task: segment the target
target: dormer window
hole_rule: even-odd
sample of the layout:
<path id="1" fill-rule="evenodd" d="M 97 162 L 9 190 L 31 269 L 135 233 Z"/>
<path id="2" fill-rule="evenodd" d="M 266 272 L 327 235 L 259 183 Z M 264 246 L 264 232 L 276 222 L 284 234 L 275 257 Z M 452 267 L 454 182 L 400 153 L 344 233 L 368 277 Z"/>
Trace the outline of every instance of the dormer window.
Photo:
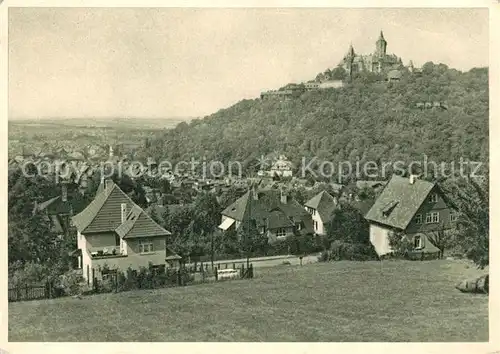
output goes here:
<path id="1" fill-rule="evenodd" d="M 438 195 L 435 193 L 434 193 L 430 195 L 429 200 L 430 203 L 436 203 L 438 200 Z"/>
<path id="2" fill-rule="evenodd" d="M 393 201 L 389 203 L 383 208 L 382 209 L 382 214 L 384 217 L 388 217 L 390 214 L 398 204 L 398 202 L 397 201 Z"/>

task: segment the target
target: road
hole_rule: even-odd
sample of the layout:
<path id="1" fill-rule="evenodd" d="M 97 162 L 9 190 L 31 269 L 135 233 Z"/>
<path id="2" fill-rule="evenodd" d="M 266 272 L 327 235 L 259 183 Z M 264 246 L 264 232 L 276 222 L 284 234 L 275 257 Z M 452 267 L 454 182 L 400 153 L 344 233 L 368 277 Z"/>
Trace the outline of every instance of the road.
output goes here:
<path id="1" fill-rule="evenodd" d="M 292 265 L 300 265 L 300 260 L 297 256 L 291 255 L 287 256 L 276 256 L 262 257 L 250 258 L 250 263 L 252 263 L 254 268 L 271 267 L 280 265 L 284 264 L 288 262 Z M 247 261 L 245 257 L 241 259 L 227 260 L 215 261 L 213 265 L 220 265 L 221 268 L 225 268 L 227 263 L 228 268 L 232 266 L 234 262 L 237 266 L 243 263 L 246 264 Z M 310 255 L 303 258 L 302 263 L 303 265 L 317 262 L 317 255 Z M 210 265 L 210 262 L 205 263 Z"/>

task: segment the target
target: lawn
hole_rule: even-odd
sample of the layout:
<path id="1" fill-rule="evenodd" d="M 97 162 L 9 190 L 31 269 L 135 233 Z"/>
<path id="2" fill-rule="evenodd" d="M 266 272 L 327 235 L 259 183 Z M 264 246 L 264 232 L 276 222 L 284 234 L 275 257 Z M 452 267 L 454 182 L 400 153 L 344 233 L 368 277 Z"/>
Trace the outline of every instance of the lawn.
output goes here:
<path id="1" fill-rule="evenodd" d="M 420 342 L 459 341 L 488 341 L 488 296 L 464 294 L 453 288 L 458 281 L 482 273 L 472 266 L 468 267 L 462 262 L 445 260 L 417 262 L 385 261 L 382 268 L 378 262 L 343 262 L 297 266 L 281 266 L 256 269 L 256 278 L 249 280 L 239 280 L 177 288 L 95 295 L 78 299 L 71 298 L 13 303 L 9 304 L 9 341 L 338 341 L 416 341 Z"/>

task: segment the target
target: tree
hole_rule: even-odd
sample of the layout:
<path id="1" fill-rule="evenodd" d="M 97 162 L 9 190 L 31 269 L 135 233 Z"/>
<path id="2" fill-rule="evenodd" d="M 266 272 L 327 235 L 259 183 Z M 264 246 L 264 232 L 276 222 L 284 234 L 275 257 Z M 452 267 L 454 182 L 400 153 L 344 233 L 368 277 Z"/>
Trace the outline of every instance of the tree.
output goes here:
<path id="1" fill-rule="evenodd" d="M 375 195 L 375 191 L 372 188 L 364 186 L 366 187 L 362 188 L 358 194 L 359 198 L 362 200 L 370 200 L 375 199 L 376 193 Z"/>
<path id="2" fill-rule="evenodd" d="M 465 255 L 475 263 L 478 267 L 482 269 L 489 265 L 489 179 L 487 175 L 483 180 L 469 177 L 458 181 L 450 186 L 447 194 L 451 196 L 452 200 L 458 211 L 458 218 L 456 228 L 456 241 L 459 247 L 464 251 Z"/>
<path id="3" fill-rule="evenodd" d="M 252 254 L 258 251 L 264 250 L 268 243 L 267 235 L 264 232 L 263 234 L 259 232 L 256 226 L 255 220 L 251 219 L 243 223 L 238 230 L 239 247 L 242 254 L 246 255 L 247 261 L 247 268 L 249 265 L 249 260 Z"/>
<path id="4" fill-rule="evenodd" d="M 402 257 L 406 258 L 409 252 L 413 250 L 414 248 L 413 244 L 406 238 L 403 232 L 389 232 L 389 244 L 395 256 Z"/>
<path id="5" fill-rule="evenodd" d="M 151 208 L 149 215 L 150 214 L 151 219 L 160 225 L 162 225 L 162 221 L 157 211 L 154 206 Z"/>
<path id="6" fill-rule="evenodd" d="M 443 258 L 444 252 L 448 248 L 453 245 L 453 232 L 450 230 L 440 229 L 435 231 L 427 233 L 427 237 L 432 243 L 434 245 L 439 249 L 439 258 Z"/>
<path id="7" fill-rule="evenodd" d="M 293 236 L 289 238 L 290 250 L 292 254 L 300 258 L 300 263 L 302 266 L 302 258 L 307 255 L 315 249 L 315 241 L 312 235 L 305 235 L 298 233 L 300 232 L 295 232 Z"/>
<path id="8" fill-rule="evenodd" d="M 358 209 L 348 203 L 341 203 L 339 208 L 335 209 L 330 223 L 327 224 L 327 236 L 330 243 L 336 240 L 339 240 L 345 242 L 359 244 L 369 244 L 369 224 Z"/>
<path id="9" fill-rule="evenodd" d="M 205 192 L 198 195 L 194 202 L 194 224 L 193 231 L 200 234 L 202 236 L 208 236 L 209 240 L 206 240 L 210 245 L 211 262 L 213 266 L 215 249 L 216 248 L 214 234 L 220 221 L 220 213 L 221 211 L 220 206 L 214 194 Z"/>

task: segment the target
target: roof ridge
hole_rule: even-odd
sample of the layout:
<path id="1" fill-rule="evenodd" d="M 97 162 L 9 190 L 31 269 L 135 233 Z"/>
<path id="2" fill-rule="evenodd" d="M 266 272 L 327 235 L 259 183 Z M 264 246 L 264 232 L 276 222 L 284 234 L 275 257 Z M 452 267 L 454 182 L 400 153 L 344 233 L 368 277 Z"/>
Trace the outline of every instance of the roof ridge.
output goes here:
<path id="1" fill-rule="evenodd" d="M 103 191 L 100 193 L 106 193 L 105 197 L 102 203 L 99 208 L 98 208 L 94 214 L 94 215 L 86 227 L 81 231 L 84 232 L 86 228 L 87 229 L 89 225 L 91 225 L 94 220 L 102 209 L 110 195 L 111 195 L 111 193 L 114 189 L 116 185 L 114 182 L 108 192 L 104 185 L 104 187 Z M 92 202 L 96 200 L 95 197 L 94 200 Z"/>

